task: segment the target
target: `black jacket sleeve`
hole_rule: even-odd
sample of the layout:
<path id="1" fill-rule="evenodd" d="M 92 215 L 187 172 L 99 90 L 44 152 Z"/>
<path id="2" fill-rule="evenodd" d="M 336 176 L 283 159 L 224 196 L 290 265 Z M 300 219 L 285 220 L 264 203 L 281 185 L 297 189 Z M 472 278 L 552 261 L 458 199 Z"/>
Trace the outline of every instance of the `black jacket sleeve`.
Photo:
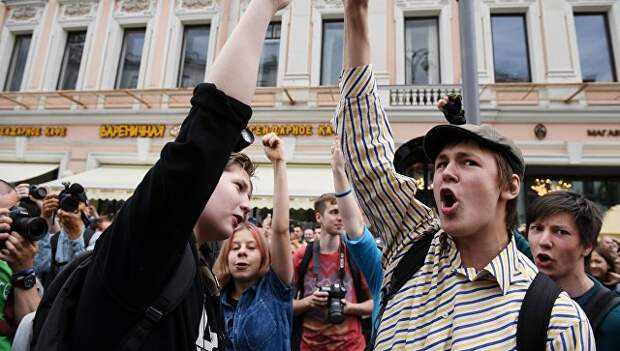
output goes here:
<path id="1" fill-rule="evenodd" d="M 231 153 L 239 138 L 241 130 L 246 127 L 252 112 L 250 107 L 228 96 L 211 84 L 199 84 L 194 91 L 191 110 L 182 125 L 176 140 L 165 145 L 158 161 L 145 176 L 130 199 L 124 205 L 113 224 L 102 236 L 95 249 L 95 262 L 99 275 L 110 294 L 128 307 L 139 308 L 156 298 L 178 261 L 184 247 L 192 235 L 192 229 L 217 184 Z"/>

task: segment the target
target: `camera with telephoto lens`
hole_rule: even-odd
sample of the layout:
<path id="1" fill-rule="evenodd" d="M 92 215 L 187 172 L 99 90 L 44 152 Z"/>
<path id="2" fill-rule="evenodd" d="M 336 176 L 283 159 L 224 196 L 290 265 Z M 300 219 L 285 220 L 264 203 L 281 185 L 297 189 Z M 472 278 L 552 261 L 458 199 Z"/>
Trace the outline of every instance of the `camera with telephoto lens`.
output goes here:
<path id="1" fill-rule="evenodd" d="M 44 187 L 40 187 L 35 185 L 31 185 L 29 189 L 29 195 L 38 200 L 42 200 L 46 197 L 48 193 L 46 188 Z"/>
<path id="2" fill-rule="evenodd" d="M 38 216 L 33 216 L 24 208 L 15 206 L 9 210 L 9 217 L 11 218 L 12 222 L 9 232 L 13 231 L 16 232 L 29 241 L 34 242 L 43 238 L 48 233 L 48 225 L 46 221 Z M 0 249 L 5 247 L 4 241 L 0 241 Z"/>
<path id="3" fill-rule="evenodd" d="M 69 185 L 69 183 L 63 183 L 65 189 L 61 191 L 58 196 L 59 200 L 59 206 L 63 211 L 68 212 L 76 212 L 79 207 L 79 203 L 82 202 L 86 203 L 87 200 L 84 189 L 80 184 L 76 183 Z"/>
<path id="4" fill-rule="evenodd" d="M 321 286 L 319 289 L 319 291 L 328 293 L 328 321 L 333 324 L 339 324 L 343 323 L 345 319 L 343 309 L 344 305 L 341 301 L 341 299 L 345 298 L 347 292 L 346 288 L 339 283 L 335 283 L 331 285 Z"/>

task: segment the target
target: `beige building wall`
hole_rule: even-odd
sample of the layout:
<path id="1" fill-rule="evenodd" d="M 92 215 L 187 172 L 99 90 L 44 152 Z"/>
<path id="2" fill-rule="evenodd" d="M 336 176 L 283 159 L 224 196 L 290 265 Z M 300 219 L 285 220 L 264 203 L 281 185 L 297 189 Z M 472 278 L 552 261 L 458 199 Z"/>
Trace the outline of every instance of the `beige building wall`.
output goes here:
<path id="1" fill-rule="evenodd" d="M 16 34 L 33 33 L 21 92 L 0 93 L 0 128 L 41 127 L 65 128 L 65 135 L 57 137 L 0 136 L 0 162 L 58 162 L 61 176 L 79 173 L 105 163 L 142 164 L 153 162 L 165 143 L 174 138 L 174 130 L 182 121 L 188 109 L 191 90 L 176 88 L 185 25 L 208 24 L 210 28 L 207 69 L 225 43 L 250 0 L 0 0 L 0 83 L 5 83 Z M 607 13 L 616 74 L 620 74 L 620 0 L 530 0 L 514 1 L 487 0 L 476 2 L 476 34 L 482 122 L 493 124 L 517 141 L 524 151 L 528 165 L 620 167 L 620 92 L 619 82 L 583 84 L 574 21 L 574 12 Z M 393 124 L 397 145 L 423 133 L 444 119 L 433 105 L 441 92 L 461 87 L 461 64 L 458 2 L 445 0 L 384 0 L 370 2 L 372 58 L 382 100 Z M 295 125 L 312 127 L 312 135 L 286 135 L 287 150 L 293 163 L 300 165 L 328 165 L 331 136 L 326 131 L 338 98 L 337 87 L 320 87 L 322 34 L 322 21 L 343 18 L 342 1 L 326 0 L 294 0 L 292 5 L 276 14 L 273 20 L 281 23 L 277 87 L 258 89 L 254 104 L 253 126 Z M 491 26 L 491 15 L 508 13 L 525 14 L 532 82 L 515 84 L 495 83 Z M 436 17 L 439 24 L 440 84 L 413 86 L 405 85 L 405 20 L 413 17 Z M 137 89 L 127 92 L 114 90 L 124 30 L 143 26 L 146 31 Z M 87 33 L 75 92 L 57 92 L 56 88 L 68 32 L 84 29 Z M 120 137 L 101 138 L 100 127 L 111 124 L 165 125 L 165 135 L 157 138 Z M 259 147 L 253 145 L 248 151 L 257 161 L 266 162 Z M 543 124 L 547 132 L 543 139 L 534 134 L 538 124 Z"/>

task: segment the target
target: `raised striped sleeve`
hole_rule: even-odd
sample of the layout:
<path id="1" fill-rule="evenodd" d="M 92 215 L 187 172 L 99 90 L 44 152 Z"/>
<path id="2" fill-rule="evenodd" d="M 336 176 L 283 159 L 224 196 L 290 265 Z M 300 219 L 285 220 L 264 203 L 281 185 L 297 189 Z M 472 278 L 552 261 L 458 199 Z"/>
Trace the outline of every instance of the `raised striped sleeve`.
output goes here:
<path id="1" fill-rule="evenodd" d="M 375 231 L 382 236 L 386 246 L 385 254 L 388 260 L 401 252 L 403 248 L 416 239 L 422 231 L 420 223 L 428 222 L 431 218 L 432 214 L 428 208 L 414 198 L 416 187 L 413 179 L 396 173 L 393 165 L 394 151 L 394 142 L 390 125 L 377 92 L 377 87 L 371 64 L 344 70 L 340 82 L 341 95 L 334 119 L 335 128 L 341 139 L 341 145 L 347 164 L 346 171 L 358 198 L 360 205 Z"/>

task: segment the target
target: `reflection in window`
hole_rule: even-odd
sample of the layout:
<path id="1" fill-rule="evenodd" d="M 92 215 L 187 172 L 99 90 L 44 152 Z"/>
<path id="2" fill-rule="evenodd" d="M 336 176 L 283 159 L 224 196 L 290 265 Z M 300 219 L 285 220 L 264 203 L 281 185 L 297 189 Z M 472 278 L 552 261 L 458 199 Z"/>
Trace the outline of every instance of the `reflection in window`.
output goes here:
<path id="1" fill-rule="evenodd" d="M 86 35 L 86 31 L 81 31 L 79 32 L 72 32 L 68 33 L 67 40 L 59 77 L 57 89 L 62 90 L 75 90 L 77 82 Z"/>
<path id="2" fill-rule="evenodd" d="M 129 29 L 125 31 L 122 49 L 120 58 L 116 83 L 116 89 L 132 88 L 136 88 L 138 83 L 139 73 L 144 41 L 145 29 Z"/>
<path id="3" fill-rule="evenodd" d="M 567 177 L 542 177 L 531 178 L 527 177 L 525 183 L 526 183 L 527 203 L 530 204 L 535 198 L 544 194 L 550 191 L 561 190 L 566 190 L 578 193 L 600 205 L 602 209 L 606 209 L 620 203 L 620 179 L 614 178 L 599 178 L 593 177 L 588 179 Z M 540 193 L 541 189 L 548 190 Z"/>
<path id="4" fill-rule="evenodd" d="M 606 81 L 615 81 L 616 77 L 608 27 L 607 16 L 604 14 L 584 13 L 586 14 L 575 14 L 575 23 L 582 75 L 583 82 Z"/>
<path id="5" fill-rule="evenodd" d="M 210 26 L 186 26 L 184 32 L 183 46 L 177 87 L 193 87 L 198 84 L 204 82 L 205 76 L 208 49 L 210 30 Z"/>
<path id="6" fill-rule="evenodd" d="M 4 89 L 6 91 L 19 91 L 22 83 L 32 35 L 28 34 L 26 35 L 19 35 L 15 37 L 14 45 Z"/>
<path id="7" fill-rule="evenodd" d="M 437 18 L 415 18 L 405 20 L 405 55 L 406 77 L 406 84 L 436 84 L 440 83 L 439 47 L 438 42 L 438 22 Z"/>
<path id="8" fill-rule="evenodd" d="M 493 15 L 491 18 L 495 75 L 495 81 L 499 83 L 504 82 L 531 82 L 529 56 L 527 41 L 527 35 L 524 15 Z"/>
<path id="9" fill-rule="evenodd" d="M 337 85 L 342 68 L 343 44 L 344 25 L 343 20 L 323 21 L 322 59 L 321 64 L 321 76 L 320 85 Z"/>
<path id="10" fill-rule="evenodd" d="M 281 27 L 281 23 L 271 23 L 268 27 L 267 31 L 259 67 L 257 86 L 264 87 L 277 86 L 277 81 L 278 63 L 280 43 Z"/>

